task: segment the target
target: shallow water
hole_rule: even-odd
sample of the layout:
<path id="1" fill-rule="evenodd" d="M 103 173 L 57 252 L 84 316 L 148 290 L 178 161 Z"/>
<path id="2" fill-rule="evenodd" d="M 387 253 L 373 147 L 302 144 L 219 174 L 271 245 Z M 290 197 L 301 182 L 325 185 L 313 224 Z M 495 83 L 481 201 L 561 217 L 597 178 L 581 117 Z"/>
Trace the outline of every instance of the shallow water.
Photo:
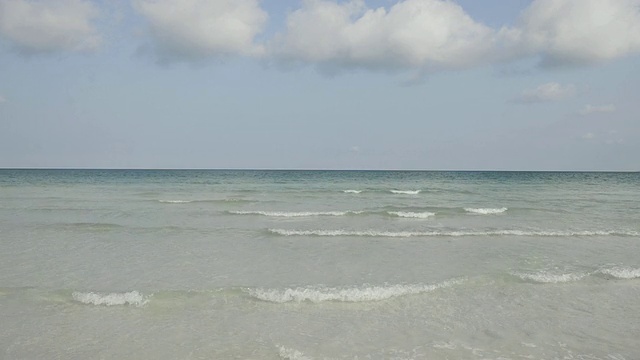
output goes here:
<path id="1" fill-rule="evenodd" d="M 56 358 L 73 359 L 209 359 L 232 358 L 283 359 L 635 359 L 640 358 L 640 208 L 640 173 L 421 172 L 133 170 L 0 170 L 0 357 L 8 359 Z"/>

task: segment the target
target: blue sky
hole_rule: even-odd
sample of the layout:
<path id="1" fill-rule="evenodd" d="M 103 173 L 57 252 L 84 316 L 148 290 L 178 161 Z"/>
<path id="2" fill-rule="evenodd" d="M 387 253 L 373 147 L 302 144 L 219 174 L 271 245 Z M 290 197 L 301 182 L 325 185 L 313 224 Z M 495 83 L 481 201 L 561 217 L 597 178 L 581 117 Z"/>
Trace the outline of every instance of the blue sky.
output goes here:
<path id="1" fill-rule="evenodd" d="M 126 0 L 106 1 L 62 0 L 0 0 L 0 167 L 202 168 L 406 169 L 511 170 L 640 170 L 640 0 L 457 0 L 286 1 L 276 0 Z"/>

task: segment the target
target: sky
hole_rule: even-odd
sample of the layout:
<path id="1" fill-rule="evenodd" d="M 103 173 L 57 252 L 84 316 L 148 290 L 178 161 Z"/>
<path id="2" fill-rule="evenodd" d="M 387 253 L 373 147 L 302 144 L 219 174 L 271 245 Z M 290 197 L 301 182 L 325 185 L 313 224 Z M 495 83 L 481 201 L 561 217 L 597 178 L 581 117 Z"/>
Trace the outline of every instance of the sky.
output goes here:
<path id="1" fill-rule="evenodd" d="M 127 168 L 328 169 L 640 171 L 640 0 L 118 0 L 0 0 L 0 167 Z"/>

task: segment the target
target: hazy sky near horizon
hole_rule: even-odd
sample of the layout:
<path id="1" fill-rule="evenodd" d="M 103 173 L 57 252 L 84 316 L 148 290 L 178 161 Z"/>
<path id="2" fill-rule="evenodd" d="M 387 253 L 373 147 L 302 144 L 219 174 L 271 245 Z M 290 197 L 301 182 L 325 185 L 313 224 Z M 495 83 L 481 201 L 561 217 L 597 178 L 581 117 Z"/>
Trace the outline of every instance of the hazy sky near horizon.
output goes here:
<path id="1" fill-rule="evenodd" d="M 514 170 L 640 170 L 640 0 L 291 0 L 0 0 L 0 167 L 405 169 Z"/>

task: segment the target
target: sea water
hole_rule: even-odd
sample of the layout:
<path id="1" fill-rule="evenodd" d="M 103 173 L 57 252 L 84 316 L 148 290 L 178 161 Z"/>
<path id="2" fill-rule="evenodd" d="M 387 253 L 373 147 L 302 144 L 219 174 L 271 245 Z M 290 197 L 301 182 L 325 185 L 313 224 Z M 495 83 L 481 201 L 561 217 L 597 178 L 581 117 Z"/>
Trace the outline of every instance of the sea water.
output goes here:
<path id="1" fill-rule="evenodd" d="M 630 359 L 640 359 L 640 173 L 429 172 L 372 171 L 87 170 L 4 170 L 0 170 L 0 359 Z"/>

